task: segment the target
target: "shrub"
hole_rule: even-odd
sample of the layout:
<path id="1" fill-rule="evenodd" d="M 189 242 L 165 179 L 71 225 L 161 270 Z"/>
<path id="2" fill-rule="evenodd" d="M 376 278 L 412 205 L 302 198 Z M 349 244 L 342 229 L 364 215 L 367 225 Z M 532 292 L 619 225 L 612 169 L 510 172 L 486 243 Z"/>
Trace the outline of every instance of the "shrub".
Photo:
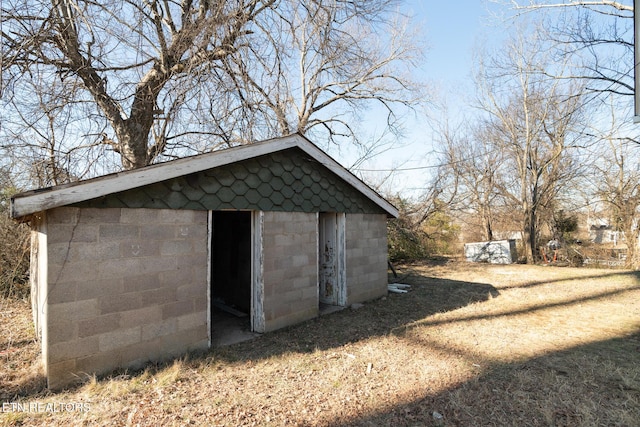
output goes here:
<path id="1" fill-rule="evenodd" d="M 402 216 L 397 219 L 390 220 L 387 227 L 388 233 L 388 254 L 391 261 L 413 261 L 423 259 L 429 257 L 428 244 L 428 237 L 425 232 L 414 226 L 408 218 Z"/>
<path id="2" fill-rule="evenodd" d="M 446 212 L 446 206 L 438 201 L 434 202 L 430 211 L 426 215 L 421 205 L 416 205 L 397 197 L 394 201 L 399 211 L 399 218 L 388 221 L 388 253 L 391 261 L 414 261 L 426 259 L 434 256 L 449 255 L 459 250 L 456 246 L 458 239 L 459 227 L 455 226 Z"/>
<path id="3" fill-rule="evenodd" d="M 30 234 L 29 229 L 26 225 L 18 223 L 10 218 L 9 213 L 9 203 L 10 195 L 15 192 L 3 188 L 0 192 L 0 296 L 7 297 L 23 298 L 29 295 L 29 269 L 30 247 Z"/>

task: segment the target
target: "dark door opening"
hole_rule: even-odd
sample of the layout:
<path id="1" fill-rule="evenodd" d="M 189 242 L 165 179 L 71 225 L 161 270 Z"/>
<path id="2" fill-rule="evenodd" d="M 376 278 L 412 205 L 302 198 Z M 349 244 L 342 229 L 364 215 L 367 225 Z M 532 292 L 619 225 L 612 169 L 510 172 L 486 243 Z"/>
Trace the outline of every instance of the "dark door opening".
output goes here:
<path id="1" fill-rule="evenodd" d="M 251 237 L 252 229 L 252 213 L 245 211 L 217 211 L 212 212 L 210 298 L 212 335 L 213 344 L 219 343 L 222 334 L 228 334 L 232 328 L 241 330 L 234 333 L 250 331 L 251 327 L 252 257 L 252 241 Z"/>

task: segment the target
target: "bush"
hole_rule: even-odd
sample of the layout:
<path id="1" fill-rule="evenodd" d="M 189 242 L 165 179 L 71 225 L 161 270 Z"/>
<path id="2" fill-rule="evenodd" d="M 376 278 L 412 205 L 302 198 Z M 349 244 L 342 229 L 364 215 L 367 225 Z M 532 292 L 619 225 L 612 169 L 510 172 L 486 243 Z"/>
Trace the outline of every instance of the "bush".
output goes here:
<path id="1" fill-rule="evenodd" d="M 438 202 L 434 203 L 435 208 L 424 218 L 419 218 L 420 207 L 398 198 L 395 202 L 399 210 L 399 218 L 388 221 L 388 253 L 391 261 L 413 261 L 422 260 L 436 256 L 449 255 L 459 250 L 456 246 L 458 239 L 459 228 L 453 224 L 450 217 L 445 212 L 446 206 Z"/>
<path id="2" fill-rule="evenodd" d="M 29 229 L 26 225 L 17 223 L 9 217 L 9 198 L 11 193 L 6 190 L 0 191 L 0 296 L 5 297 L 25 298 L 29 293 L 29 270 L 30 248 L 30 234 Z"/>
<path id="3" fill-rule="evenodd" d="M 402 217 L 388 221 L 388 256 L 392 262 L 401 261 L 413 261 L 423 259 L 429 257 L 428 244 L 428 237 L 425 232 L 413 226 L 406 218 Z"/>

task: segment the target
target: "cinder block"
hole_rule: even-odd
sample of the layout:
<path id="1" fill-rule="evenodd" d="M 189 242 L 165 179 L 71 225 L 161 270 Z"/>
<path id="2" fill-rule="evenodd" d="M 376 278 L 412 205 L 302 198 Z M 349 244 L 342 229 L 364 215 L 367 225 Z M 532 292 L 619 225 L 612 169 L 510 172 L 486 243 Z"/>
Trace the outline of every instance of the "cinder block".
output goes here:
<path id="1" fill-rule="evenodd" d="M 207 329 L 206 324 L 197 328 L 189 330 L 181 331 L 177 333 L 161 337 L 162 352 L 171 358 L 185 353 L 191 350 L 206 349 L 208 348 L 208 342 Z"/>
<path id="2" fill-rule="evenodd" d="M 164 287 L 142 291 L 140 293 L 141 302 L 144 306 L 155 305 L 160 305 L 170 301 L 176 301 L 177 297 L 176 296 L 177 289 L 173 287 Z"/>
<path id="3" fill-rule="evenodd" d="M 120 326 L 120 313 L 112 313 L 110 314 L 104 315 L 88 319 L 84 319 L 77 322 L 78 326 L 78 337 L 83 338 L 117 330 Z"/>
<path id="4" fill-rule="evenodd" d="M 78 338 L 78 322 L 63 318 L 49 318 L 45 326 L 47 329 L 47 340 L 49 344 L 71 341 Z"/>
<path id="5" fill-rule="evenodd" d="M 178 321 L 176 318 L 166 319 L 166 320 L 142 326 L 142 341 L 144 342 L 153 340 L 157 338 L 172 334 L 178 331 Z"/>
<path id="6" fill-rule="evenodd" d="M 288 246 L 294 245 L 296 241 L 294 235 L 292 234 L 278 234 L 274 236 L 275 238 L 275 246 L 280 248 Z"/>
<path id="7" fill-rule="evenodd" d="M 128 240 L 134 238 L 139 238 L 140 229 L 138 225 L 124 224 L 101 224 L 99 230 L 99 237 L 100 241 L 123 240 Z"/>
<path id="8" fill-rule="evenodd" d="M 269 234 L 267 235 L 263 234 L 263 246 L 268 248 L 275 247 L 276 245 L 276 235 L 274 234 Z"/>
<path id="9" fill-rule="evenodd" d="M 161 224 L 190 224 L 195 222 L 195 212 L 197 211 L 186 210 L 160 209 L 162 210 L 158 210 L 158 222 Z M 203 217 L 206 225 L 206 212 L 204 212 L 205 216 Z M 197 219 L 202 220 L 201 216 Z"/>
<path id="10" fill-rule="evenodd" d="M 158 288 L 162 286 L 162 280 L 160 279 L 161 275 L 166 273 L 161 273 L 157 275 L 153 274 L 143 275 L 136 275 L 127 277 L 122 279 L 124 292 L 135 292 Z"/>
<path id="11" fill-rule="evenodd" d="M 144 241 L 155 240 L 163 240 L 172 239 L 176 237 L 177 232 L 174 226 L 154 223 L 152 224 L 140 225 L 140 239 Z"/>
<path id="12" fill-rule="evenodd" d="M 293 255 L 292 259 L 293 265 L 295 268 L 304 267 L 310 264 L 310 259 L 309 255 L 305 254 L 300 254 L 296 255 Z"/>
<path id="13" fill-rule="evenodd" d="M 194 307 L 194 311 L 205 311 L 208 309 L 209 301 L 208 303 L 208 298 L 204 297 L 206 298 L 197 298 L 193 300 Z"/>
<path id="14" fill-rule="evenodd" d="M 319 294 L 319 290 L 318 286 L 314 285 L 311 285 L 306 287 L 301 290 L 302 291 L 301 296 L 302 300 L 313 300 L 312 304 L 318 305 Z"/>
<path id="15" fill-rule="evenodd" d="M 169 259 L 175 261 L 174 268 L 181 269 L 197 269 L 202 268 L 206 269 L 207 263 L 207 258 L 201 254 L 191 254 L 187 255 L 179 255 L 173 256 L 169 258 L 165 257 L 165 259 Z"/>
<path id="16" fill-rule="evenodd" d="M 47 301 L 49 304 L 53 304 L 73 302 L 77 301 L 77 282 L 61 282 L 63 283 L 58 283 L 54 286 L 50 287 L 47 297 Z"/>
<path id="17" fill-rule="evenodd" d="M 150 360 L 162 361 L 167 359 L 162 348 L 162 341 L 160 337 L 154 339 L 131 345 L 118 351 L 118 356 L 122 361 L 121 365 L 133 369 L 140 369 Z"/>
<path id="18" fill-rule="evenodd" d="M 158 274 L 158 278 L 160 273 L 174 270 L 179 267 L 179 262 L 182 258 L 174 257 L 152 257 L 150 258 L 145 258 L 141 259 L 139 273 L 144 274 Z"/>
<path id="19" fill-rule="evenodd" d="M 76 359 L 76 366 L 74 370 L 77 376 L 89 376 L 93 374 L 102 374 L 110 372 L 119 367 L 125 367 L 123 361 L 122 352 L 121 348 L 113 351 L 103 352 Z"/>
<path id="20" fill-rule="evenodd" d="M 67 260 L 72 262 L 101 261 L 107 259 L 115 259 L 120 257 L 120 245 L 116 242 L 91 242 L 90 244 L 84 243 L 71 243 L 70 250 L 68 253 Z"/>
<path id="21" fill-rule="evenodd" d="M 156 223 L 159 215 L 159 209 L 122 209 L 120 220 L 121 223 L 126 224 L 151 224 Z"/>
<path id="22" fill-rule="evenodd" d="M 99 311 L 101 315 L 118 312 L 123 312 L 136 309 L 142 307 L 142 302 L 140 293 L 134 292 L 127 293 L 107 295 L 99 299 Z"/>
<path id="23" fill-rule="evenodd" d="M 282 257 L 275 258 L 274 261 L 274 266 L 276 270 L 286 270 L 290 271 L 293 267 L 293 260 L 291 257 L 287 256 L 280 256 Z"/>
<path id="24" fill-rule="evenodd" d="M 181 286 L 177 288 L 176 296 L 177 300 L 202 299 L 207 299 L 207 288 L 206 283 L 188 283 L 188 284 Z"/>
<path id="25" fill-rule="evenodd" d="M 87 280 L 76 282 L 76 291 L 77 299 L 80 300 L 98 298 L 105 295 L 122 294 L 124 291 L 122 279 L 102 279 L 94 278 L 94 280 Z"/>
<path id="26" fill-rule="evenodd" d="M 70 302 L 55 304 L 49 304 L 47 315 L 49 319 L 65 319 L 68 321 L 74 322 L 83 319 L 96 317 L 99 315 L 98 302 L 95 298 L 89 300 L 85 300 Z"/>
<path id="27" fill-rule="evenodd" d="M 191 240 L 181 239 L 171 240 L 163 241 L 160 246 L 160 254 L 163 256 L 170 256 L 190 254 L 193 250 L 193 246 Z"/>
<path id="28" fill-rule="evenodd" d="M 196 328 L 207 325 L 207 314 L 205 311 L 201 311 L 177 317 L 178 325 L 178 331 L 183 331 Z"/>
<path id="29" fill-rule="evenodd" d="M 69 360 L 97 353 L 99 349 L 98 341 L 98 337 L 87 337 L 68 342 L 62 342 L 50 345 L 48 348 L 48 360 L 51 365 L 62 361 Z"/>
<path id="30" fill-rule="evenodd" d="M 162 310 L 160 306 L 156 305 L 153 305 L 119 313 L 119 327 L 124 328 L 129 328 L 141 325 L 147 325 L 163 321 L 162 320 Z"/>
<path id="31" fill-rule="evenodd" d="M 102 334 L 98 336 L 99 342 L 99 351 L 108 351 L 120 348 L 123 348 L 129 345 L 140 342 L 141 338 L 141 327 L 139 326 L 127 329 L 119 329 L 115 331 Z"/>
<path id="32" fill-rule="evenodd" d="M 79 208 L 67 207 L 58 207 L 60 208 L 51 209 L 47 211 L 47 224 L 76 224 L 78 221 L 78 214 L 80 210 Z"/>
<path id="33" fill-rule="evenodd" d="M 71 241 L 71 237 L 73 233 L 75 226 L 70 224 L 57 224 L 54 226 L 50 225 L 47 230 L 47 243 L 50 244 L 63 243 L 67 243 Z"/>
<path id="34" fill-rule="evenodd" d="M 288 326 L 295 324 L 317 317 L 318 313 L 318 306 L 316 305 L 312 307 L 310 306 L 284 316 L 279 317 L 275 317 L 270 320 L 265 320 L 265 332 L 269 332 Z"/>
<path id="35" fill-rule="evenodd" d="M 142 238 L 138 239 L 121 241 L 117 243 L 119 251 L 118 252 L 119 256 L 124 258 L 133 257 L 143 257 L 158 256 L 160 253 L 159 245 L 155 242 Z"/>
<path id="36" fill-rule="evenodd" d="M 317 281 L 314 280 L 308 276 L 301 275 L 301 276 L 296 277 L 291 279 L 292 288 L 295 289 L 303 289 L 303 290 L 307 288 L 317 288 Z"/>
<path id="37" fill-rule="evenodd" d="M 99 235 L 99 224 L 89 223 L 80 223 L 74 228 L 73 233 L 73 243 L 94 243 L 98 241 Z"/>
<path id="38" fill-rule="evenodd" d="M 163 320 L 176 317 L 194 312 L 194 306 L 192 301 L 187 300 L 185 301 L 178 301 L 166 303 L 161 306 L 162 312 L 162 316 Z"/>
<path id="39" fill-rule="evenodd" d="M 127 209 L 113 208 L 82 208 L 79 213 L 80 222 L 91 223 L 99 223 L 103 224 L 110 223 L 119 223 L 121 220 L 121 213 Z"/>
<path id="40" fill-rule="evenodd" d="M 47 385 L 50 390 L 58 390 L 73 383 L 83 380 L 76 372 L 76 362 L 75 358 L 70 360 L 66 360 L 56 363 L 46 364 Z"/>
<path id="41" fill-rule="evenodd" d="M 98 264 L 97 272 L 98 276 L 104 279 L 117 279 L 126 278 L 130 276 L 137 276 L 154 272 L 154 267 L 168 269 L 171 267 L 171 262 L 163 263 L 161 259 L 153 258 L 117 258 L 119 259 L 106 260 Z"/>

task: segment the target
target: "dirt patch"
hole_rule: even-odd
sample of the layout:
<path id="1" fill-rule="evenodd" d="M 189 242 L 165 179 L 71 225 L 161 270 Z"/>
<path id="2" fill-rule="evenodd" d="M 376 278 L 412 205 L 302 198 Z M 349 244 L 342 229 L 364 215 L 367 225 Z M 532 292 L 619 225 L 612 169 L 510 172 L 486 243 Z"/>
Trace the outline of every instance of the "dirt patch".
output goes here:
<path id="1" fill-rule="evenodd" d="M 1 303 L 13 314 L 2 317 L 2 329 L 11 328 L 13 339 L 1 341 L 2 358 L 14 368 L 0 368 L 0 392 L 4 402 L 41 404 L 61 402 L 88 405 L 82 412 L 38 412 L 4 411 L 0 419 L 6 425 L 183 425 L 191 423 L 197 425 L 401 426 L 534 425 L 636 425 L 640 415 L 640 276 L 637 272 L 524 266 L 497 266 L 440 261 L 439 265 L 417 264 L 398 267 L 399 280 L 413 285 L 410 294 L 392 294 L 356 310 L 348 309 L 245 342 L 180 360 L 172 364 L 151 366 L 141 372 L 121 372 L 60 393 L 49 395 L 27 378 L 37 371 L 37 349 L 28 328 L 15 327 L 13 323 L 30 324 L 28 304 Z"/>

